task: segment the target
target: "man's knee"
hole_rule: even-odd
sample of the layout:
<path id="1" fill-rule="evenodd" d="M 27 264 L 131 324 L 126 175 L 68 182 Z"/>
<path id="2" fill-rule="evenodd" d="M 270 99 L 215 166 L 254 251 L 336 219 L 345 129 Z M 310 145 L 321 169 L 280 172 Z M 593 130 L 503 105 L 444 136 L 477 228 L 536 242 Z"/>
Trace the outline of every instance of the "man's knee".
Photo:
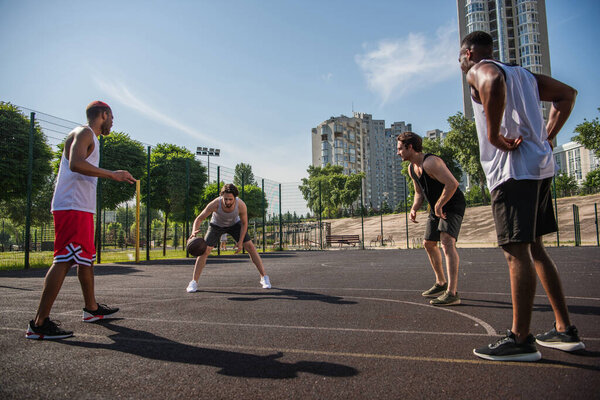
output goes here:
<path id="1" fill-rule="evenodd" d="M 430 251 L 431 250 L 435 250 L 437 247 L 439 242 L 425 239 L 423 242 L 423 245 L 426 250 Z"/>
<path id="2" fill-rule="evenodd" d="M 455 248 L 455 246 L 456 240 L 451 236 L 447 234 L 442 234 L 440 240 L 442 248 L 446 251 Z"/>

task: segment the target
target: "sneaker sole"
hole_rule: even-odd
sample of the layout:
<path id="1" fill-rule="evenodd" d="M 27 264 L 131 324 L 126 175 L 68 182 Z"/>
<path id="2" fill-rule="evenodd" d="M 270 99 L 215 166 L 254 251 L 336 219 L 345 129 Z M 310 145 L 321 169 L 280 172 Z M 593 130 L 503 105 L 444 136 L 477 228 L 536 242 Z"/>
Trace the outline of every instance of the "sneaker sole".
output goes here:
<path id="1" fill-rule="evenodd" d="M 194 293 L 198 291 L 196 290 L 194 290 L 186 289 L 187 293 Z"/>
<path id="2" fill-rule="evenodd" d="M 542 346 L 569 352 L 585 349 L 585 346 L 583 342 L 546 342 L 536 339 L 536 343 Z"/>
<path id="3" fill-rule="evenodd" d="M 86 312 L 84 312 L 84 315 L 82 319 L 83 322 L 94 322 L 100 320 L 111 318 L 118 313 L 118 311 L 111 314 L 103 315 L 93 315 Z"/>
<path id="4" fill-rule="evenodd" d="M 61 335 L 48 335 L 38 334 L 34 332 L 27 331 L 25 336 L 27 339 L 40 340 L 54 340 L 67 338 L 73 336 L 73 333 L 69 334 Z"/>
<path id="5" fill-rule="evenodd" d="M 450 306 L 457 305 L 461 304 L 461 300 L 459 299 L 454 301 L 445 303 L 436 303 L 432 301 L 430 301 L 430 304 L 436 306 Z"/>
<path id="6" fill-rule="evenodd" d="M 473 354 L 480 358 L 492 361 L 513 361 L 532 362 L 540 360 L 542 357 L 540 352 L 538 350 L 534 353 L 519 354 L 504 356 L 498 356 L 490 355 L 479 353 L 477 353 L 476 349 L 473 349 Z"/>

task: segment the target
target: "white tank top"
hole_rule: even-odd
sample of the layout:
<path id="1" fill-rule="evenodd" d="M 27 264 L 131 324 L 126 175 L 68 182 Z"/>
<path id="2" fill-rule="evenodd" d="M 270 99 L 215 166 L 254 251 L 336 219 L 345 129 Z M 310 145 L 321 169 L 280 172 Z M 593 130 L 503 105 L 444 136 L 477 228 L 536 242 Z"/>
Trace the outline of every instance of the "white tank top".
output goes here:
<path id="1" fill-rule="evenodd" d="M 539 93 L 536 79 L 529 71 L 519 66 L 509 66 L 493 60 L 483 60 L 479 62 L 493 62 L 505 72 L 506 89 L 506 104 L 504 114 L 501 121 L 500 135 L 513 139 L 523 136 L 523 141 L 516 150 L 505 152 L 495 147 L 488 141 L 487 126 L 483 105 L 471 99 L 473 107 L 480 149 L 480 160 L 487 179 L 487 184 L 490 191 L 502 183 L 512 178 L 517 180 L 528 179 L 539 180 L 553 176 L 555 171 L 554 162 L 550 145 L 547 139 L 548 135 L 541 111 Z"/>
<path id="2" fill-rule="evenodd" d="M 234 209 L 230 212 L 225 212 L 222 207 L 223 198 L 220 195 L 219 199 L 217 211 L 213 212 L 210 223 L 216 225 L 220 227 L 229 227 L 235 224 L 240 221 L 239 214 L 238 204 L 238 200 L 239 199 L 235 198 L 235 204 Z"/>
<path id="3" fill-rule="evenodd" d="M 52 203 L 51 211 L 68 210 L 75 210 L 93 213 L 96 213 L 96 197 L 97 177 L 89 176 L 74 172 L 69 167 L 69 163 L 63 150 Z M 96 167 L 99 167 L 99 142 L 95 133 L 93 134 L 94 147 L 91 153 L 85 160 Z M 84 127 L 91 129 L 88 125 Z"/>

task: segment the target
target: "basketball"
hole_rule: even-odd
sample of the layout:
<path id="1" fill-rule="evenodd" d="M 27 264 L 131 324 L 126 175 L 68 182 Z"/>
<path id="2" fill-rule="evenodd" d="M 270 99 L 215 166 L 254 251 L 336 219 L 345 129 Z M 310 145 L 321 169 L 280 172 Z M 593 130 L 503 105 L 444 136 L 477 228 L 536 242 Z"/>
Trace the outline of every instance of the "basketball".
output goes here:
<path id="1" fill-rule="evenodd" d="M 196 257 L 203 255 L 206 250 L 207 246 L 207 244 L 205 240 L 201 237 L 196 237 L 189 239 L 187 242 L 186 249 L 189 254 Z"/>

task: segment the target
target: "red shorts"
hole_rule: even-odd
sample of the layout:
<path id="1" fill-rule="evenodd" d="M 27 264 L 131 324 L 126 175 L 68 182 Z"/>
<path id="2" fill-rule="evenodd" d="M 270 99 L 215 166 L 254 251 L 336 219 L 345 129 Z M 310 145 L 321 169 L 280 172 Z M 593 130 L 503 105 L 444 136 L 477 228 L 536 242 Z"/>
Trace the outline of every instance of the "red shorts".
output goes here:
<path id="1" fill-rule="evenodd" d="M 91 266 L 96 258 L 96 251 L 94 243 L 94 229 L 93 214 L 88 212 L 73 210 L 62 210 L 53 212 L 55 230 L 54 253 L 54 262 L 65 262 L 72 261 L 76 264 L 80 265 Z"/>

